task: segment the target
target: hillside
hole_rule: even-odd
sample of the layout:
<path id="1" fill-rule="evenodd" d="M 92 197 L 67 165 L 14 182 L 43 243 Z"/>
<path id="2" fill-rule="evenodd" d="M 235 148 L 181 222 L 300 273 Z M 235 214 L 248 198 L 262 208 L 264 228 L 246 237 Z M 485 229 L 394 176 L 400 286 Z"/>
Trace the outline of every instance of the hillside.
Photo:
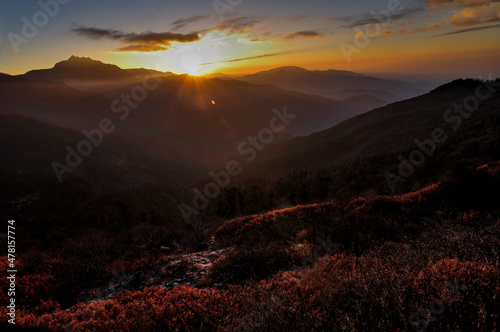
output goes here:
<path id="1" fill-rule="evenodd" d="M 130 144 L 113 136 L 103 135 L 102 143 L 97 146 L 93 145 L 91 153 L 87 156 L 80 156 L 81 162 L 69 172 L 63 172 L 62 179 L 80 177 L 97 183 L 112 184 L 123 186 L 129 186 L 147 183 L 167 183 L 171 185 L 185 185 L 190 183 L 201 174 L 201 169 L 174 161 L 150 155 Z M 54 182 L 58 182 L 53 163 L 57 162 L 67 166 L 68 147 L 74 151 L 78 151 L 78 143 L 89 139 L 80 132 L 44 124 L 26 117 L 15 115 L 0 115 L 0 170 L 15 170 L 19 172 L 42 172 L 52 176 Z M 69 160 L 75 160 L 77 153 L 73 151 L 73 155 Z"/>
<path id="2" fill-rule="evenodd" d="M 290 1 L 197 0 L 183 1 L 131 1 L 3 0 L 0 20 L 0 242 L 4 249 L 0 256 L 0 332 L 500 332 L 500 42 L 500 0 Z"/>
<path id="3" fill-rule="evenodd" d="M 463 117 L 448 110 L 456 104 L 463 105 L 466 98 L 475 95 L 476 88 L 484 83 L 476 80 L 458 80 L 442 86 L 424 95 L 385 106 L 347 120 L 326 130 L 304 137 L 298 137 L 262 154 L 262 162 L 251 165 L 253 173 L 261 175 L 280 174 L 296 170 L 320 168 L 345 161 L 404 152 L 410 152 L 417 147 L 414 140 L 425 141 L 432 137 L 432 131 L 439 127 L 449 139 L 435 145 L 438 150 L 440 145 L 449 143 L 458 139 L 468 144 L 471 139 L 487 144 L 498 130 L 500 102 L 500 92 L 497 86 L 499 81 L 488 83 L 492 92 L 488 98 L 478 104 L 478 111 L 464 113 Z M 394 168 L 400 163 L 395 156 Z M 486 88 L 482 88 L 481 93 L 486 93 Z M 455 145 L 455 151 L 460 149 Z"/>
<path id="4" fill-rule="evenodd" d="M 93 126 L 101 119 L 109 114 L 109 101 L 97 94 L 81 91 L 61 83 L 39 80 L 32 80 L 6 75 L 0 75 L 0 98 L 2 101 L 0 108 L 0 114 L 14 114 L 26 116 L 48 124 L 79 130 Z"/>
<path id="5" fill-rule="evenodd" d="M 500 244 L 498 223 L 500 191 L 499 164 L 495 163 L 455 174 L 432 185 L 404 195 L 378 196 L 371 199 L 357 199 L 345 204 L 326 203 L 302 206 L 229 220 L 216 229 L 208 251 L 182 254 L 182 248 L 172 249 L 173 253 L 155 253 L 154 244 L 148 237 L 165 238 L 157 234 L 162 228 L 136 228 L 134 248 L 144 248 L 139 252 L 134 249 L 123 255 L 128 245 L 126 238 L 94 232 L 69 242 L 71 250 L 59 252 L 58 259 L 52 259 L 57 252 L 33 253 L 20 263 L 28 273 L 19 281 L 38 280 L 38 284 L 18 296 L 31 306 L 22 309 L 18 324 L 26 328 L 42 328 L 48 324 L 56 329 L 65 328 L 123 330 L 123 326 L 147 330 L 174 329 L 180 325 L 201 329 L 231 331 L 250 327 L 254 330 L 327 330 L 373 330 L 382 324 L 394 330 L 428 329 L 451 330 L 458 326 L 463 330 L 491 331 L 496 323 L 496 301 L 500 271 L 497 248 Z M 106 280 L 89 280 L 78 274 L 78 257 L 86 258 L 95 273 L 112 273 Z M 89 294 L 90 298 L 74 305 L 67 302 L 68 288 L 76 283 Z M 103 252 L 107 254 L 104 267 L 98 263 Z M 140 316 L 143 320 L 140 327 L 134 325 Z M 44 270 L 37 270 L 38 262 L 44 263 Z M 62 282 L 69 276 L 73 277 L 73 283 Z"/>

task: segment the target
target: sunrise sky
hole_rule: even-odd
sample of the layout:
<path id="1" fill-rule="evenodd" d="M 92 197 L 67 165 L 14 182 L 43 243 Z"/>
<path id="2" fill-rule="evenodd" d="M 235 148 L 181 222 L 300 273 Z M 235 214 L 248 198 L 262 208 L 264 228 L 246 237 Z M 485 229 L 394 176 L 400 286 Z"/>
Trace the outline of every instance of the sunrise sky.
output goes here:
<path id="1" fill-rule="evenodd" d="M 142 67 L 177 73 L 203 74 L 216 73 L 241 74 L 290 65 L 312 69 L 340 69 L 383 76 L 443 79 L 451 79 L 459 77 L 500 76 L 500 0 L 392 0 L 388 1 L 368 0 L 357 1 L 341 0 L 274 0 L 184 0 L 180 1 L 150 0 L 139 1 L 123 0 L 58 0 L 58 9 L 53 4 L 54 0 L 40 0 L 47 5 L 48 15 L 44 13 L 39 1 L 2 0 L 0 18 L 0 72 L 20 74 L 32 69 L 52 67 L 56 63 L 73 55 L 89 57 L 126 68 Z M 26 27 L 33 24 L 38 31 Z M 382 24 L 377 25 L 377 13 Z"/>

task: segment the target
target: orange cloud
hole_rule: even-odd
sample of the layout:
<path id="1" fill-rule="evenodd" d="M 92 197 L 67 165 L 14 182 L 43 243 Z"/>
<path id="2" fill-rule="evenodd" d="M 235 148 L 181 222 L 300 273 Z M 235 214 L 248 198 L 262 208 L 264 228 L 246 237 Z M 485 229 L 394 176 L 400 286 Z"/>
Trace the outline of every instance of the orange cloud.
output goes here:
<path id="1" fill-rule="evenodd" d="M 431 31 L 439 30 L 443 25 L 443 23 L 434 23 L 427 26 L 420 26 L 417 28 L 411 31 L 410 31 L 406 29 L 401 29 L 397 32 L 400 34 L 404 34 L 415 33 Z"/>
<path id="2" fill-rule="evenodd" d="M 499 22 L 500 20 L 500 0 L 423 0 L 430 6 L 441 6 L 454 7 L 456 11 L 453 15 L 445 19 L 446 22 L 457 27 L 465 27 L 490 23 Z"/>
<path id="3" fill-rule="evenodd" d="M 384 28 L 380 27 L 381 28 L 376 31 L 364 31 L 358 32 L 355 37 L 355 38 L 359 38 L 363 36 L 367 36 L 371 38 L 375 37 L 386 36 L 392 35 L 392 33 L 388 30 Z"/>
<path id="4" fill-rule="evenodd" d="M 430 24 L 430 25 L 425 27 L 423 26 L 419 26 L 415 31 L 415 32 L 419 32 L 434 31 L 439 29 L 444 24 L 442 23 L 433 23 L 435 24 Z"/>
<path id="5" fill-rule="evenodd" d="M 500 15 L 497 11 L 485 10 L 477 10 L 473 9 L 465 8 L 445 20 L 447 23 L 452 24 L 458 27 L 465 27 L 475 25 L 497 22 L 500 22 Z"/>

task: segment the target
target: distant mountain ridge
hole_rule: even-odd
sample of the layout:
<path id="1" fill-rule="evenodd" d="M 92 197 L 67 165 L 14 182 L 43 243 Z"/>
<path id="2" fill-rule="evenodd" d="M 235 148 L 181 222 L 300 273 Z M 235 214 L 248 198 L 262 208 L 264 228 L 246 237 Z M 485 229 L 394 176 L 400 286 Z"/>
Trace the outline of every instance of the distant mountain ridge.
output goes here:
<path id="1" fill-rule="evenodd" d="M 375 106 L 382 106 L 388 103 L 398 101 L 416 96 L 428 92 L 415 85 L 400 81 L 377 78 L 342 70 L 311 71 L 298 67 L 282 67 L 269 70 L 239 77 L 238 79 L 255 84 L 266 85 L 271 85 L 289 90 L 301 92 L 308 94 L 317 95 L 338 100 L 344 100 L 348 98 L 369 95 L 381 101 Z M 430 83 L 426 83 L 427 88 Z"/>
<path id="2" fill-rule="evenodd" d="M 143 78 L 147 76 L 152 76 L 156 77 L 161 76 L 169 76 L 176 75 L 171 72 L 164 72 L 156 70 L 141 68 L 134 68 L 132 69 L 125 69 L 125 71 L 139 78 Z"/>
<path id="3" fill-rule="evenodd" d="M 417 84 L 412 84 L 400 81 L 376 78 L 346 70 L 337 70 L 333 69 L 312 71 L 296 66 L 283 66 L 247 75 L 228 75 L 220 73 L 206 75 L 206 78 L 222 78 L 239 80 L 258 85 L 270 85 L 280 88 L 312 95 L 316 95 L 341 101 L 353 97 L 370 96 L 375 97 L 369 102 L 356 102 L 352 104 L 361 107 L 362 111 L 367 111 L 374 107 L 384 106 L 389 103 L 413 97 L 426 92 L 437 85 L 430 82 L 421 82 Z M 18 76 L 29 79 L 48 80 L 66 83 L 76 88 L 98 93 L 104 90 L 111 90 L 127 84 L 122 83 L 144 78 L 148 75 L 156 77 L 173 76 L 177 74 L 142 68 L 128 69 L 122 69 L 116 65 L 108 64 L 86 57 L 71 56 L 69 59 L 59 62 L 53 68 L 33 70 Z M 107 82 L 108 87 L 104 86 L 102 82 Z M 114 82 L 114 86 L 110 85 Z"/>
<path id="4" fill-rule="evenodd" d="M 311 71 L 301 67 L 295 66 L 284 66 L 278 67 L 273 69 L 262 71 L 257 72 L 251 75 L 263 75 L 273 73 L 287 72 L 290 73 L 309 73 L 313 72 L 315 73 L 327 75 L 339 75 L 352 76 L 367 77 L 366 75 L 358 74 L 351 71 L 339 70 L 332 69 L 326 70 L 319 70 Z"/>
<path id="5" fill-rule="evenodd" d="M 54 65 L 54 67 L 49 69 L 41 69 L 29 71 L 23 75 L 19 75 L 24 78 L 33 79 L 50 80 L 63 82 L 67 80 L 130 80 L 135 79 L 133 75 L 128 73 L 116 65 L 108 64 L 103 63 L 103 62 L 84 57 L 71 56 L 68 60 L 61 61 Z"/>

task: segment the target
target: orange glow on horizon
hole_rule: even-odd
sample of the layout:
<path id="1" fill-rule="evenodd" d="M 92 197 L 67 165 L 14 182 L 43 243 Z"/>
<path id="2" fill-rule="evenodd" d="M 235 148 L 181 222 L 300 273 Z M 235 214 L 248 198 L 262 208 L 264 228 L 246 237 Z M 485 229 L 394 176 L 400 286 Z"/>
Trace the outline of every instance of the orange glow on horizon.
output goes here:
<path id="1" fill-rule="evenodd" d="M 496 37 L 496 30 L 492 29 L 480 34 L 476 33 L 474 38 L 469 38 L 464 44 L 464 35 L 459 34 L 436 38 L 438 32 L 428 31 L 424 37 L 420 34 L 391 35 L 372 39 L 369 45 L 353 55 L 351 61 L 347 61 L 338 45 L 343 41 L 353 44 L 352 39 L 356 36 L 349 31 L 344 35 L 326 37 L 322 39 L 301 39 L 291 42 L 276 41 L 271 39 L 254 41 L 248 34 L 230 34 L 226 31 L 213 31 L 203 35 L 200 40 L 190 43 L 181 43 L 173 42 L 169 50 L 148 53 L 134 52 L 118 52 L 99 50 L 92 50 L 85 54 L 73 54 L 79 56 L 87 56 L 105 63 L 114 64 L 124 69 L 139 68 L 147 68 L 160 71 L 193 76 L 202 76 L 218 73 L 230 75 L 245 75 L 285 66 L 296 66 L 311 70 L 325 70 L 332 69 L 353 71 L 358 73 L 405 74 L 409 75 L 429 73 L 436 77 L 440 74 L 459 77 L 470 73 L 491 72 L 498 75 L 499 65 L 495 58 L 500 55 L 500 49 L 490 42 Z M 38 58 L 43 63 L 31 62 L 15 63 L 13 67 L 0 70 L 12 74 L 22 74 L 28 70 L 50 68 L 56 63 L 65 59 Z"/>

